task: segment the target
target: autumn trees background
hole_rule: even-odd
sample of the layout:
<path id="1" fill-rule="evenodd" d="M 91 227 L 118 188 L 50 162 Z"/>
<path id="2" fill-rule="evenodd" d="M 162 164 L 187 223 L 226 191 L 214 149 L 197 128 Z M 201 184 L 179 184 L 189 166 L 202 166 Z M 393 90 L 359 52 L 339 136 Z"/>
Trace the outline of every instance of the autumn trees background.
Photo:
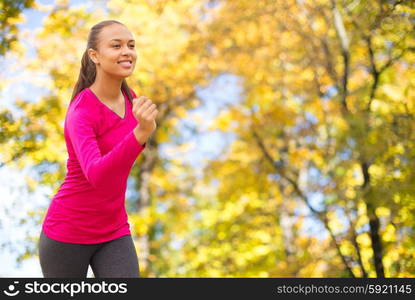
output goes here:
<path id="1" fill-rule="evenodd" d="M 32 190 L 43 184 L 57 191 L 65 174 L 66 154 L 62 124 L 79 69 L 89 28 L 103 19 L 116 19 L 127 25 L 135 36 L 138 59 L 135 74 L 127 79 L 137 94 L 145 95 L 157 103 L 160 111 L 157 131 L 131 173 L 127 203 L 143 276 L 157 277 L 412 277 L 415 273 L 415 88 L 415 5 L 413 1 L 383 0 L 294 0 L 234 1 L 115 0 L 107 2 L 107 10 L 88 10 L 60 0 L 53 7 L 36 36 L 36 58 L 25 62 L 27 68 L 48 76 L 43 85 L 51 92 L 37 102 L 17 98 L 14 105 L 23 112 L 19 117 L 6 108 L 1 107 L 1 165 L 15 168 L 32 167 L 39 175 L 30 181 Z M 197 138 L 212 132 L 219 134 L 224 143 L 217 155 L 207 155 Z M 232 82 L 213 90 L 212 82 L 234 77 Z M 192 165 L 186 158 L 196 154 L 205 158 Z M 211 104 L 219 108 L 211 121 L 208 109 Z M 209 89 L 210 93 L 201 97 L 202 89 Z M 42 216 L 44 207 L 32 214 Z M 2 19 L 7 20 L 7 11 L 3 10 Z M 235 97 L 234 88 L 241 90 Z"/>

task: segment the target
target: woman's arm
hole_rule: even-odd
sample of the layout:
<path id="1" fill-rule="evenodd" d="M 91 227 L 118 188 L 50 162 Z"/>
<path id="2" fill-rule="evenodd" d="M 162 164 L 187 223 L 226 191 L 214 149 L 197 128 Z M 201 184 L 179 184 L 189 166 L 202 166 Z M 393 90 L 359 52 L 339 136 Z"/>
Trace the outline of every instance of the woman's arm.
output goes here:
<path id="1" fill-rule="evenodd" d="M 68 115 L 66 122 L 67 129 L 73 147 L 83 172 L 85 176 L 94 188 L 98 189 L 102 189 L 110 191 L 116 188 L 126 180 L 133 164 L 137 157 L 146 146 L 139 143 L 133 131 L 129 132 L 112 150 L 104 155 L 101 155 L 94 129 L 93 112 L 82 106 L 76 106 Z"/>

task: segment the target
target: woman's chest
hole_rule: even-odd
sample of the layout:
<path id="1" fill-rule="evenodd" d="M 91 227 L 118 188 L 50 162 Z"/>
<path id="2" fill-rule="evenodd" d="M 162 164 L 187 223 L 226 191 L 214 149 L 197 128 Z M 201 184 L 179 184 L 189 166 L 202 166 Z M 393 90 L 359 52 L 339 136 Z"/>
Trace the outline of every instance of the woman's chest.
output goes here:
<path id="1" fill-rule="evenodd" d="M 125 112 L 125 117 L 123 118 L 120 117 L 113 112 L 109 112 L 104 110 L 101 115 L 97 132 L 97 142 L 102 155 L 107 153 L 112 150 L 115 146 L 123 140 L 127 134 L 131 132 L 137 125 L 137 121 L 132 114 L 131 109 L 127 109 Z"/>

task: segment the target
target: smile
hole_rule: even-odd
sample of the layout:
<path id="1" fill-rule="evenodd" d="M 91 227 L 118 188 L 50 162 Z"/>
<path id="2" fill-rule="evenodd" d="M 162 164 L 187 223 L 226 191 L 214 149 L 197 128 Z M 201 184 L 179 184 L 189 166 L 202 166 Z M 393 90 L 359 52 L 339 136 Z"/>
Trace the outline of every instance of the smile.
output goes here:
<path id="1" fill-rule="evenodd" d="M 118 62 L 118 64 L 124 67 L 127 67 L 128 68 L 132 66 L 132 62 L 130 61 L 120 61 L 122 62 Z"/>

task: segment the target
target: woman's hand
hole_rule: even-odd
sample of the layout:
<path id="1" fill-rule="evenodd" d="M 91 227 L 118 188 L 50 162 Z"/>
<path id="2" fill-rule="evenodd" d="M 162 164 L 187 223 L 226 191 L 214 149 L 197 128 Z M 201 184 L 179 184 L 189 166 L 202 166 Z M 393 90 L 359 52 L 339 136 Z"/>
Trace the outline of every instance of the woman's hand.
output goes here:
<path id="1" fill-rule="evenodd" d="M 133 98 L 133 106 L 132 111 L 134 116 L 138 122 L 137 126 L 134 130 L 134 134 L 141 144 L 144 144 L 148 138 L 154 132 L 156 128 L 156 124 L 155 120 L 158 113 L 157 106 L 153 104 L 151 100 L 144 96 L 140 96 L 139 98 Z"/>

